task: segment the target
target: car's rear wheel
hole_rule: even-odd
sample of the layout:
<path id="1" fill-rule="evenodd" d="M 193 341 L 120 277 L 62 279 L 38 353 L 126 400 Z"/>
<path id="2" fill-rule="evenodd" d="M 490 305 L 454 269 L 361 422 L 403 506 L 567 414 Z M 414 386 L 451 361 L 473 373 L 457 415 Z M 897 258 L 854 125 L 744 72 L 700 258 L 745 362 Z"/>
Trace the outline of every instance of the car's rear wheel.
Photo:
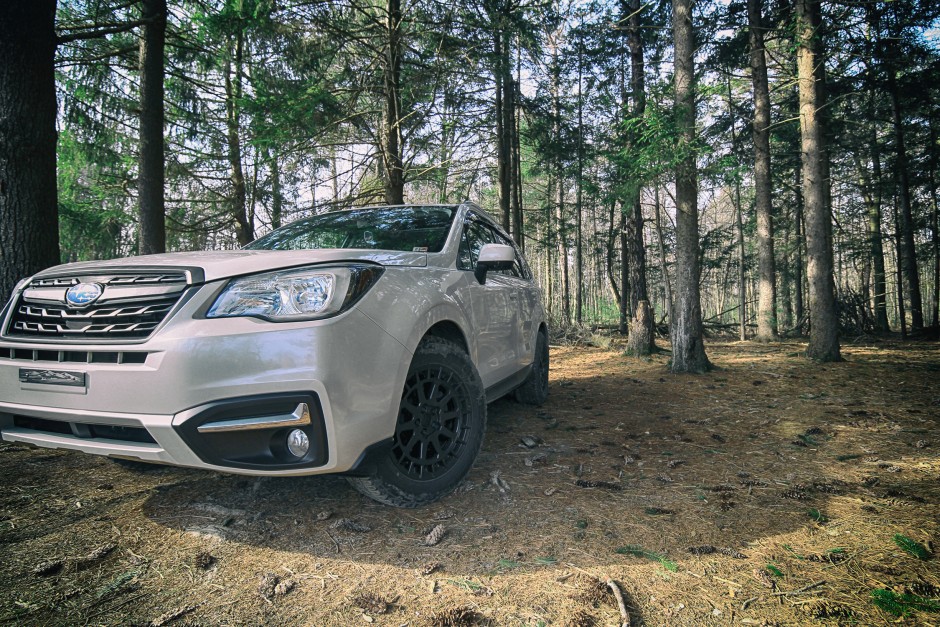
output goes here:
<path id="1" fill-rule="evenodd" d="M 427 337 L 417 348 L 407 375 L 399 407 L 398 418 L 390 450 L 377 461 L 375 472 L 370 476 L 349 478 L 352 485 L 369 497 L 386 504 L 402 507 L 417 507 L 435 501 L 453 491 L 470 470 L 482 445 L 486 422 L 486 405 L 484 391 L 478 372 L 466 352 L 454 342 L 435 337 Z"/>
<path id="2" fill-rule="evenodd" d="M 530 373 L 524 382 L 515 392 L 515 396 L 518 401 L 525 404 L 540 406 L 547 400 L 548 394 L 549 360 L 549 353 L 547 337 L 543 331 L 539 331 L 537 335 L 534 359 Z"/>

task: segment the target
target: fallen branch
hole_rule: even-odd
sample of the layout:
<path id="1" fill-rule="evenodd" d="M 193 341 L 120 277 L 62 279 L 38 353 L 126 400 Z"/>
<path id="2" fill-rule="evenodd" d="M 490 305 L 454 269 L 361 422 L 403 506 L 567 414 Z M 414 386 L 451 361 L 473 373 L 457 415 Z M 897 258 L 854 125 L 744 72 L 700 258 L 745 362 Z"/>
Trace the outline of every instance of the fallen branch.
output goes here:
<path id="1" fill-rule="evenodd" d="M 773 593 L 772 592 L 771 596 L 785 596 L 797 594 L 801 594 L 809 591 L 826 583 L 825 579 L 807 585 L 801 588 L 795 590 Z"/>
<path id="2" fill-rule="evenodd" d="M 621 627 L 630 627 L 631 622 L 622 593 L 618 585 L 612 579 L 607 578 L 605 583 L 610 589 L 616 598 L 621 615 L 623 619 Z"/>

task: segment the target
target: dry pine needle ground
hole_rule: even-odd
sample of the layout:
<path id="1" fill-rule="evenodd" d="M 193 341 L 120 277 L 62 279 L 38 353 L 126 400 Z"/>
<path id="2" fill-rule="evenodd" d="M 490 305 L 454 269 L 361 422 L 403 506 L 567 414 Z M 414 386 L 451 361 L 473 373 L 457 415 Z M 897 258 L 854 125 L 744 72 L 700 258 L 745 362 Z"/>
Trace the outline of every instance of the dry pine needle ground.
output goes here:
<path id="1" fill-rule="evenodd" d="M 620 625 L 620 610 L 603 581 L 618 582 L 634 625 L 801 624 L 936 624 L 940 619 L 929 604 L 940 603 L 940 570 L 934 551 L 940 544 L 940 351 L 936 344 L 871 343 L 844 347 L 845 363 L 820 366 L 804 360 L 800 344 L 712 343 L 707 352 L 719 369 L 702 376 L 669 375 L 667 353 L 643 361 L 625 357 L 616 349 L 554 348 L 550 402 L 538 410 L 503 400 L 491 405 L 488 438 L 472 474 L 455 495 L 424 509 L 408 511 L 380 507 L 355 493 L 339 478 L 255 479 L 168 468 L 132 469 L 95 457 L 0 443 L 0 544 L 0 622 L 22 625 L 84 624 L 470 625 Z"/>

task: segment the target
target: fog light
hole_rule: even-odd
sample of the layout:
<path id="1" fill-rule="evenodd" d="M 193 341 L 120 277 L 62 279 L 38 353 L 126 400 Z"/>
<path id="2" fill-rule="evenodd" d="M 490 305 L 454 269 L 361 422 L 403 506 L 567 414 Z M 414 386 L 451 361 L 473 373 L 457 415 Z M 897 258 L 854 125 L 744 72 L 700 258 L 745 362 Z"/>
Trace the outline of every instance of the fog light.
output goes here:
<path id="1" fill-rule="evenodd" d="M 306 433 L 300 429 L 294 429 L 288 434 L 287 441 L 287 447 L 289 452 L 297 458 L 303 458 L 308 453 L 310 446 L 310 442 Z"/>

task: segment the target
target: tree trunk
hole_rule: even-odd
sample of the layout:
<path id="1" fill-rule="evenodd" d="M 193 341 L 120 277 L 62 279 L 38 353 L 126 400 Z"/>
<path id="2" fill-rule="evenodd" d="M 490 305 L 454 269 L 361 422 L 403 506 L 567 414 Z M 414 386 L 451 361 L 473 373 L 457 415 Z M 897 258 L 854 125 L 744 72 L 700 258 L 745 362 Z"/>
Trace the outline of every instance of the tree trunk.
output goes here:
<path id="1" fill-rule="evenodd" d="M 743 229 L 743 204 L 741 200 L 741 187 L 740 182 L 736 181 L 735 186 L 736 223 L 738 256 L 738 302 L 739 336 L 740 341 L 746 341 L 747 307 L 746 282 L 746 272 L 745 261 L 746 263 L 744 232 Z"/>
<path id="2" fill-rule="evenodd" d="M 330 168 L 331 182 L 332 204 L 334 209 L 339 205 L 339 181 L 337 161 L 336 147 L 332 144 L 330 147 Z"/>
<path id="3" fill-rule="evenodd" d="M 147 20 L 140 41 L 139 59 L 140 75 L 140 134 L 138 188 L 139 220 L 139 254 L 163 253 L 166 249 L 164 185 L 164 50 L 167 13 L 166 0 L 142 0 L 143 19 Z"/>
<path id="4" fill-rule="evenodd" d="M 923 317 L 921 292 L 914 239 L 914 229 L 908 173 L 908 163 L 905 142 L 905 135 L 897 85 L 895 64 L 892 59 L 887 69 L 888 85 L 892 110 L 892 117 L 894 129 L 896 157 L 895 162 L 895 174 L 900 204 L 900 261 L 904 282 L 904 290 L 907 296 L 911 317 L 911 331 L 915 332 L 923 328 L 924 321 Z M 892 44 L 891 49 L 897 49 Z"/>
<path id="5" fill-rule="evenodd" d="M 559 165 L 557 174 L 558 178 L 556 191 L 557 195 L 555 204 L 556 210 L 557 231 L 558 261 L 562 281 L 561 292 L 563 324 L 568 326 L 571 322 L 570 280 L 569 275 L 569 258 L 567 236 L 567 229 L 564 222 L 564 194 L 563 173 Z"/>
<path id="6" fill-rule="evenodd" d="M 896 277 L 897 291 L 896 289 L 898 317 L 902 341 L 907 337 L 908 332 L 903 291 L 904 274 L 902 262 L 902 253 L 901 251 L 903 247 L 901 221 L 899 214 L 897 198 L 895 196 L 893 206 L 893 217 L 895 225 L 895 247 L 897 252 Z"/>
<path id="7" fill-rule="evenodd" d="M 507 106 L 507 100 L 511 99 L 509 71 L 508 37 L 497 28 L 494 34 L 495 76 L 495 100 L 497 156 L 497 184 L 501 225 L 509 232 L 511 225 L 511 201 L 512 187 L 511 180 L 512 176 L 510 146 L 507 129 L 507 119 L 505 113 Z"/>
<path id="8" fill-rule="evenodd" d="M 878 137 L 876 99 L 880 90 L 875 77 L 876 61 L 876 45 L 871 36 L 866 43 L 867 56 L 866 61 L 865 84 L 867 90 L 866 123 L 868 130 L 868 141 L 872 172 L 871 177 L 866 180 L 867 171 L 859 157 L 856 163 L 861 179 L 861 186 L 867 213 L 867 232 L 869 241 L 872 270 L 873 292 L 872 299 L 875 331 L 886 333 L 890 331 L 887 314 L 887 289 L 882 227 L 883 189 L 881 161 L 881 154 Z M 866 19 L 870 33 L 878 33 L 880 15 L 876 4 L 868 4 L 865 9 Z"/>
<path id="9" fill-rule="evenodd" d="M 653 328 L 654 324 L 652 312 L 649 302 L 645 300 L 640 300 L 634 312 L 626 349 L 627 354 L 637 356 L 647 355 L 650 354 L 650 346 L 653 345 Z"/>
<path id="10" fill-rule="evenodd" d="M 746 326 L 747 316 L 745 248 L 743 225 L 743 208 L 741 198 L 741 186 L 740 182 L 736 176 L 734 187 L 734 206 L 735 210 L 738 257 L 738 304 L 739 336 L 740 341 L 746 341 Z M 731 78 L 730 74 L 727 78 L 727 101 L 730 124 L 731 144 L 733 150 L 737 144 L 736 122 L 734 111 Z M 719 303 L 718 312 L 723 312 L 723 303 Z M 722 297 L 726 291 L 723 285 L 720 293 Z M 729 255 L 728 267 L 732 264 Z"/>
<path id="11" fill-rule="evenodd" d="M 513 164 L 514 174 L 511 187 L 513 200 L 511 209 L 512 213 L 511 228 L 511 233 L 520 250 L 525 251 L 525 235 L 524 231 L 525 225 L 522 190 L 521 149 L 520 131 L 521 113 L 516 107 L 517 112 L 514 118 L 515 123 L 513 136 L 514 142 L 512 147 L 513 155 Z"/>
<path id="12" fill-rule="evenodd" d="M 775 341 L 777 337 L 776 292 L 776 279 L 771 174 L 770 135 L 770 102 L 766 61 L 765 57 L 761 0 L 748 0 L 749 39 L 750 43 L 750 62 L 755 110 L 753 123 L 755 198 L 755 207 L 757 222 L 759 287 L 758 292 L 757 332 L 756 339 L 760 341 Z"/>
<path id="13" fill-rule="evenodd" d="M 567 224 L 565 218 L 565 175 L 562 155 L 557 150 L 554 159 L 555 179 L 556 186 L 554 190 L 556 195 L 554 199 L 559 271 L 562 279 L 561 292 L 562 314 L 562 324 L 568 326 L 571 322 L 570 290 L 569 277 L 569 260 L 567 230 Z M 551 91 L 553 110 L 553 134 L 558 145 L 562 145 L 560 68 L 557 45 L 552 50 L 552 76 Z"/>
<path id="14" fill-rule="evenodd" d="M 672 357 L 671 370 L 675 373 L 707 371 L 711 367 L 704 348 L 699 286 L 700 273 L 697 192 L 697 171 L 694 153 L 695 131 L 694 40 L 692 24 L 691 0 L 673 0 L 673 27 L 675 54 L 675 117 L 683 150 L 686 155 L 676 166 L 676 302 L 674 306 L 675 317 L 671 322 Z"/>
<path id="15" fill-rule="evenodd" d="M 517 104 L 517 96 L 521 79 L 521 51 L 517 56 L 517 78 L 512 81 L 512 103 L 507 112 L 512 129 L 510 150 L 511 164 L 511 235 L 523 252 L 525 247 L 522 193 L 521 152 L 520 129 L 520 113 Z"/>
<path id="16" fill-rule="evenodd" d="M 238 30 L 234 37 L 232 59 L 226 63 L 225 81 L 226 93 L 228 155 L 230 167 L 230 178 L 232 186 L 232 216 L 234 220 L 237 240 L 240 245 L 246 245 L 254 239 L 253 227 L 247 216 L 246 207 L 246 189 L 242 161 L 242 152 L 240 140 L 240 102 L 242 95 L 242 75 L 244 40 L 243 29 L 239 26 Z"/>
<path id="17" fill-rule="evenodd" d="M 816 24 L 819 5 L 815 0 L 797 0 L 797 65 L 799 85 L 801 144 L 803 177 L 802 185 L 805 211 L 810 310 L 811 325 L 807 356 L 817 361 L 828 362 L 841 360 L 836 309 L 831 230 L 831 213 L 827 205 L 825 188 L 828 184 L 824 174 L 822 143 L 823 130 L 818 119 L 818 94 L 815 69 L 820 60 L 816 52 Z"/>
<path id="18" fill-rule="evenodd" d="M 793 268 L 794 298 L 794 312 L 795 324 L 802 335 L 802 327 L 805 322 L 804 273 L 804 250 L 805 246 L 804 229 L 804 204 L 802 190 L 802 164 L 795 168 L 796 183 L 795 188 L 796 201 L 795 205 L 794 228 L 795 246 Z"/>
<path id="19" fill-rule="evenodd" d="M 886 281 L 881 224 L 882 215 L 881 208 L 880 158 L 875 144 L 871 143 L 871 152 L 874 176 L 870 176 L 860 157 L 856 154 L 856 167 L 858 171 L 860 187 L 866 208 L 867 221 L 866 223 L 872 271 L 873 293 L 872 298 L 875 330 L 879 332 L 889 332 L 886 304 Z"/>
<path id="20" fill-rule="evenodd" d="M 793 218 L 784 214 L 785 219 L 782 240 L 784 247 L 780 269 L 780 303 L 782 316 L 781 333 L 788 332 L 794 324 L 792 293 L 793 282 L 792 261 L 793 251 L 792 234 L 793 230 L 792 226 Z"/>
<path id="21" fill-rule="evenodd" d="M 384 51 L 385 56 L 383 61 L 384 97 L 382 140 L 382 154 L 385 177 L 384 183 L 386 204 L 399 205 L 404 203 L 404 177 L 402 151 L 403 151 L 400 83 L 402 67 L 402 48 L 401 23 L 402 19 L 401 0 L 387 0 L 386 9 L 386 47 Z"/>
<path id="22" fill-rule="evenodd" d="M 628 254 L 630 309 L 632 317 L 629 329 L 628 348 L 634 355 L 649 355 L 655 348 L 653 341 L 653 318 L 647 310 L 646 315 L 640 316 L 640 302 L 646 303 L 646 309 L 649 310 L 644 235 L 644 224 L 641 200 L 641 187 L 639 181 L 634 181 L 631 190 L 632 197 L 629 207 L 625 207 L 629 213 L 626 222 L 626 238 Z M 630 0 L 627 38 L 631 61 L 631 87 L 633 103 L 632 117 L 636 120 L 643 119 L 646 107 L 644 53 L 640 21 L 641 9 L 640 0 Z M 635 142 L 635 138 L 631 138 L 631 143 Z"/>
<path id="23" fill-rule="evenodd" d="M 665 246 L 662 225 L 660 200 L 659 189 L 659 181 L 655 181 L 654 196 L 655 225 L 660 256 L 660 264 L 664 290 L 666 310 L 667 317 L 671 326 L 673 318 L 673 298 L 671 284 L 666 258 Z"/>
<path id="24" fill-rule="evenodd" d="M 933 275 L 932 326 L 939 335 L 940 333 L 940 207 L 938 201 L 936 174 L 938 160 L 937 149 L 937 136 L 932 119 L 930 125 L 930 163 L 929 180 L 932 204 L 932 217 L 931 222 L 933 255 L 934 266 Z"/>
<path id="25" fill-rule="evenodd" d="M 56 38 L 54 28 L 55 0 L 31 0 L 0 3 L 0 137 L 0 303 L 5 303 L 19 280 L 59 262 L 56 162 L 56 122 L 57 108 L 54 77 L 54 57 Z"/>
<path id="26" fill-rule="evenodd" d="M 283 206 L 283 196 L 281 186 L 280 166 L 279 162 L 277 149 L 270 151 L 268 157 L 272 180 L 272 202 L 271 217 L 272 229 L 276 229 L 280 227 L 282 222 Z"/>
<path id="27" fill-rule="evenodd" d="M 583 211 L 584 153 L 583 88 L 582 80 L 583 76 L 583 35 L 579 34 L 577 47 L 578 89 L 577 109 L 578 121 L 576 189 L 576 239 L 575 243 L 576 265 L 576 289 L 575 320 L 578 325 L 583 324 L 583 299 L 584 287 L 583 232 L 582 217 Z"/>
<path id="28" fill-rule="evenodd" d="M 621 301 L 621 291 L 616 277 L 614 273 L 615 246 L 616 216 L 616 201 L 611 199 L 608 214 L 608 226 L 606 242 L 606 261 L 605 268 L 609 284 L 615 303 L 619 304 Z"/>

